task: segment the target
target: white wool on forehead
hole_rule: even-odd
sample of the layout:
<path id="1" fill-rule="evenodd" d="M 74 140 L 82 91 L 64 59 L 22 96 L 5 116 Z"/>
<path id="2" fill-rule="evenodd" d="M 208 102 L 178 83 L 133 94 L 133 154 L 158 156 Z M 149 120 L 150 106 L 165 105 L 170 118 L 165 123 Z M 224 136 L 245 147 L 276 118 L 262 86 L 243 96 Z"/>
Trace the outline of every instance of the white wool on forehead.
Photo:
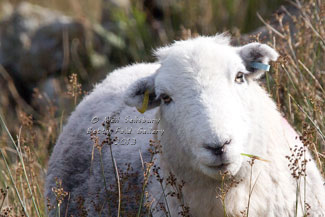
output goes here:
<path id="1" fill-rule="evenodd" d="M 229 45 L 230 43 L 230 37 L 226 34 L 218 34 L 214 36 L 203 36 L 186 40 L 181 41 L 177 41 L 169 45 L 159 48 L 154 51 L 154 55 L 156 56 L 158 60 L 162 60 L 163 59 L 168 55 L 171 48 L 181 48 L 184 44 L 188 46 L 191 46 L 196 44 L 197 43 L 207 42 L 206 43 L 212 42 L 216 44 L 225 45 Z"/>

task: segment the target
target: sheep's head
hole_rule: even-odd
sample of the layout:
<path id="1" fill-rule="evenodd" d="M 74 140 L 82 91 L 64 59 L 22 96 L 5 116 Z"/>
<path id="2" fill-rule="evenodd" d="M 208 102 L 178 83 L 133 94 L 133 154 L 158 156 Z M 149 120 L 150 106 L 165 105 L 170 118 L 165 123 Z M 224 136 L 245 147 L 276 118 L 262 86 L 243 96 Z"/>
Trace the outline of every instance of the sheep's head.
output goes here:
<path id="1" fill-rule="evenodd" d="M 218 35 L 214 37 L 204 37 L 176 42 L 170 46 L 155 51 L 161 66 L 154 75 L 137 81 L 127 92 L 125 102 L 131 106 L 141 107 L 145 91 L 149 92 L 149 109 L 160 106 L 159 110 L 161 118 L 160 127 L 166 131 L 161 139 L 163 147 L 163 153 L 175 166 L 193 169 L 214 178 L 223 170 L 229 170 L 233 175 L 237 173 L 243 163 L 240 153 L 249 151 L 249 146 L 253 122 L 252 111 L 254 107 L 250 99 L 254 93 L 255 80 L 262 74 L 262 70 L 251 68 L 251 62 L 258 62 L 266 64 L 271 60 L 276 60 L 278 55 L 271 47 L 258 43 L 253 43 L 240 47 L 233 47 L 229 45 L 229 39 L 223 35 Z"/>

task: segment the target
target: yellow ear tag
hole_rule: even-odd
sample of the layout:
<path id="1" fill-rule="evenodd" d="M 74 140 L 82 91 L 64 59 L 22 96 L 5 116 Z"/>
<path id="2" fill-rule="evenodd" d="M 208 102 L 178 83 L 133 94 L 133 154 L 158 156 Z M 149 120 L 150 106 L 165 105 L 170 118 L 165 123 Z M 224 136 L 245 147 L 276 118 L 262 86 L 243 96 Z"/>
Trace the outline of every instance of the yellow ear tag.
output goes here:
<path id="1" fill-rule="evenodd" d="M 149 96 L 149 90 L 146 90 L 144 94 L 144 97 L 143 101 L 142 106 L 141 108 L 137 108 L 137 109 L 140 113 L 144 113 L 147 109 L 148 108 Z"/>

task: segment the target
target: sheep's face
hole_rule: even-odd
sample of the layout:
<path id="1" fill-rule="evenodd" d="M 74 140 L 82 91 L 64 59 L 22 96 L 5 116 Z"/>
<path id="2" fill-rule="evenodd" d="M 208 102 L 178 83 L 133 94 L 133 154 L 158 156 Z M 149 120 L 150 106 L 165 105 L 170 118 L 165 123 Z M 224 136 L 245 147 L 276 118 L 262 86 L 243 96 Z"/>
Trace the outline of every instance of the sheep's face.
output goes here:
<path id="1" fill-rule="evenodd" d="M 161 66 L 155 75 L 140 81 L 132 88 L 133 98 L 139 96 L 147 89 L 151 92 L 150 106 L 160 105 L 161 127 L 165 132 L 161 139 L 163 147 L 163 154 L 173 161 L 174 165 L 184 165 L 184 169 L 188 166 L 209 176 L 215 178 L 220 174 L 220 170 L 226 170 L 235 175 L 240 168 L 242 163 L 241 153 L 248 153 L 250 140 L 251 128 L 254 122 L 252 114 L 254 109 L 250 99 L 254 90 L 252 77 L 259 77 L 260 71 L 248 71 L 250 58 L 255 61 L 267 62 L 271 59 L 275 60 L 277 56 L 276 52 L 268 46 L 255 43 L 253 47 L 247 45 L 241 48 L 231 47 L 223 36 L 218 36 L 214 38 L 200 38 L 175 43 L 170 47 L 159 49 L 157 53 Z M 131 100 L 126 100 L 127 104 L 132 104 Z M 144 97 L 138 99 L 139 104 Z"/>

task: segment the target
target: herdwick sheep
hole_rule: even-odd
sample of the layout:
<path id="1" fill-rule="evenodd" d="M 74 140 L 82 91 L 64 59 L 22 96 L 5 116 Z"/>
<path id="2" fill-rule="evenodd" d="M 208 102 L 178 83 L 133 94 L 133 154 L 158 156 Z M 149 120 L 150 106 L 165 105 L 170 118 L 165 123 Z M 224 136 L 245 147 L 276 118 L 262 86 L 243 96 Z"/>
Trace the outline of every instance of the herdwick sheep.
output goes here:
<path id="1" fill-rule="evenodd" d="M 306 177 L 294 178 L 288 165 L 290 163 L 286 156 L 292 156 L 295 146 L 299 149 L 304 147 L 294 130 L 279 113 L 274 102 L 256 80 L 265 72 L 259 68 L 266 65 L 270 60 L 275 61 L 278 56 L 277 52 L 265 44 L 252 43 L 239 47 L 230 46 L 228 37 L 222 34 L 211 37 L 200 37 L 183 41 L 178 41 L 155 52 L 158 62 L 152 63 L 131 65 L 113 72 L 88 95 L 83 100 L 72 114 L 62 132 L 50 158 L 46 182 L 46 196 L 53 205 L 60 195 L 52 193 L 59 187 L 55 179 L 62 180 L 62 188 L 71 194 L 64 198 L 60 207 L 61 216 L 66 214 L 76 216 L 116 216 L 119 211 L 121 216 L 134 215 L 138 212 L 142 193 L 142 184 L 145 180 L 143 162 L 150 162 L 152 154 L 148 151 L 150 139 L 159 139 L 161 152 L 155 155 L 151 172 L 156 174 L 149 176 L 145 191 L 147 197 L 146 206 L 142 210 L 150 209 L 153 216 L 164 216 L 164 209 L 169 210 L 171 216 L 187 215 L 196 216 L 224 216 L 224 209 L 228 216 L 242 216 L 248 205 L 249 193 L 252 189 L 249 206 L 249 216 L 294 216 L 297 210 L 297 216 L 303 216 L 307 205 L 310 216 L 325 216 L 325 194 L 324 181 L 308 150 L 302 158 L 297 160 L 296 166 L 302 168 L 304 159 L 312 159 L 306 163 Z M 223 202 L 216 196 L 220 193 L 221 183 L 221 173 L 226 171 L 236 179 L 237 185 L 230 188 L 226 194 Z M 115 145 L 101 145 L 94 137 L 101 141 L 105 140 L 105 128 L 101 125 L 105 117 L 110 121 L 111 137 L 118 136 Z M 269 162 L 255 160 L 252 167 L 249 162 L 251 159 L 241 153 L 259 156 Z M 181 196 L 175 194 L 175 186 L 170 183 L 175 181 L 183 184 L 177 189 L 182 192 Z M 138 113 L 137 108 L 145 107 L 148 100 L 147 111 L 143 114 Z M 297 206 L 296 210 L 296 198 L 297 186 L 300 186 Z M 53 216 L 59 211 L 54 208 L 48 213 Z M 121 171 L 129 171 L 128 181 L 124 180 L 126 174 Z M 261 66 L 252 68 L 252 61 Z M 118 207 L 119 196 L 122 201 Z M 227 178 L 224 184 L 229 185 Z M 117 193 L 116 185 L 121 192 Z"/>

